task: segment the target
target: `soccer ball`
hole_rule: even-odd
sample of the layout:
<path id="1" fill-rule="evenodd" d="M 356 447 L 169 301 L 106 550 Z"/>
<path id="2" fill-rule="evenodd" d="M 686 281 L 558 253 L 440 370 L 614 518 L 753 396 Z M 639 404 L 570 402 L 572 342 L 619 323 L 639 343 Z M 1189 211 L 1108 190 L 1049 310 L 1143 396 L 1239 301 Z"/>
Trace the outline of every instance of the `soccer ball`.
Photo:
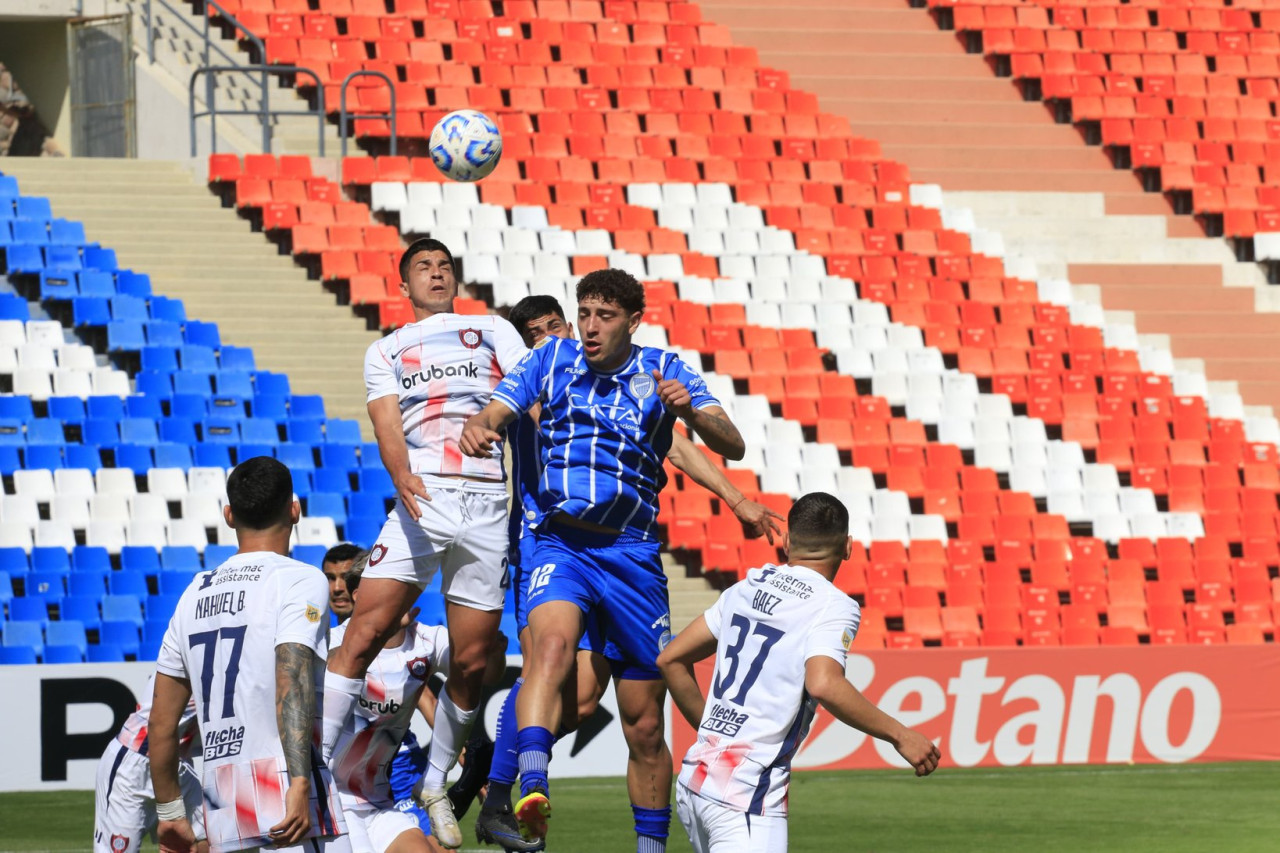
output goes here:
<path id="1" fill-rule="evenodd" d="M 459 110 L 445 115 L 433 128 L 429 141 L 430 156 L 441 173 L 455 181 L 471 182 L 480 180 L 490 174 L 499 163 L 502 152 L 502 139 L 496 123 L 485 114 L 472 110 Z"/>

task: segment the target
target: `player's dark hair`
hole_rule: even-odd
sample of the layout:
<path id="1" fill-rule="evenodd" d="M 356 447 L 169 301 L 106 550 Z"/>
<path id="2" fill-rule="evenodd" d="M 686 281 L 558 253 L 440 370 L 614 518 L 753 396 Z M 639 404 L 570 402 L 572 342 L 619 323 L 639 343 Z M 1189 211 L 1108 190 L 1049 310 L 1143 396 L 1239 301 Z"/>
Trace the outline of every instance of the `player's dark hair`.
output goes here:
<path id="1" fill-rule="evenodd" d="M 420 238 L 412 243 L 402 254 L 399 264 L 399 270 L 402 282 L 408 282 L 410 265 L 413 259 L 417 254 L 428 251 L 437 251 L 442 252 L 446 255 L 457 279 L 458 275 L 457 265 L 451 252 L 445 244 L 438 240 L 430 238 Z"/>
<path id="2" fill-rule="evenodd" d="M 289 468 L 272 457 L 266 456 L 257 456 L 244 461 L 235 467 L 227 479 L 227 498 L 237 526 L 255 530 L 267 529 L 287 519 L 293 499 L 293 481 Z"/>
<path id="3" fill-rule="evenodd" d="M 357 550 L 352 567 L 345 572 L 343 576 L 345 585 L 349 594 L 354 593 L 358 587 L 362 578 L 363 572 L 367 566 L 368 560 L 371 552 L 367 550 Z"/>
<path id="4" fill-rule="evenodd" d="M 567 320 L 562 307 L 555 297 L 548 295 L 533 295 L 521 299 L 511 310 L 508 316 L 509 321 L 522 336 L 526 332 L 528 323 L 549 314 L 555 314 L 562 320 Z"/>
<path id="5" fill-rule="evenodd" d="M 322 564 L 339 563 L 346 562 L 355 559 L 362 551 L 361 547 L 349 542 L 343 542 L 330 548 L 323 557 Z"/>
<path id="6" fill-rule="evenodd" d="M 849 512 L 841 501 L 831 494 L 820 492 L 812 492 L 803 496 L 794 503 L 788 515 L 787 523 L 790 542 L 792 550 L 834 550 L 842 547 L 847 538 L 849 529 Z"/>
<path id="7" fill-rule="evenodd" d="M 579 281 L 576 290 L 576 296 L 579 303 L 588 298 L 595 298 L 605 302 L 616 304 L 628 314 L 643 313 L 646 305 L 643 285 L 632 275 L 624 270 L 610 268 L 590 272 Z"/>

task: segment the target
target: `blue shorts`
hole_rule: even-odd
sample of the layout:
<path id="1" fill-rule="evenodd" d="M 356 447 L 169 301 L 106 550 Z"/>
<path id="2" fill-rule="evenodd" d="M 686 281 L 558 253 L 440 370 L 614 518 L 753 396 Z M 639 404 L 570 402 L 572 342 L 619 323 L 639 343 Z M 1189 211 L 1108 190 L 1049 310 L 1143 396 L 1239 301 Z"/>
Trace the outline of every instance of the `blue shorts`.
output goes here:
<path id="1" fill-rule="evenodd" d="M 393 758 L 388 773 L 392 796 L 396 800 L 395 808 L 414 817 L 424 834 L 430 836 L 431 830 L 429 818 L 412 797 L 412 789 L 425 770 L 427 763 L 427 757 L 412 732 L 407 732 L 399 750 Z"/>
<path id="2" fill-rule="evenodd" d="M 515 588 L 515 618 L 518 632 L 523 633 L 528 625 L 528 615 L 527 600 L 530 572 L 525 570 L 526 566 L 531 567 L 535 565 L 535 534 L 531 531 L 526 530 L 525 534 L 511 550 L 512 558 L 510 562 L 511 578 Z M 620 654 L 615 646 L 607 641 L 598 620 L 594 619 L 586 619 L 587 627 L 579 642 L 578 649 L 607 656 L 614 664 L 620 662 Z"/>
<path id="3" fill-rule="evenodd" d="M 570 601 L 583 612 L 587 638 L 598 628 L 593 644 L 611 661 L 614 677 L 636 680 L 655 680 L 661 677 L 655 659 L 671 638 L 667 581 L 661 567 L 658 542 L 623 534 L 619 536 L 587 532 L 555 524 L 535 534 L 534 559 L 524 574 L 526 608 L 530 611 L 546 601 Z"/>

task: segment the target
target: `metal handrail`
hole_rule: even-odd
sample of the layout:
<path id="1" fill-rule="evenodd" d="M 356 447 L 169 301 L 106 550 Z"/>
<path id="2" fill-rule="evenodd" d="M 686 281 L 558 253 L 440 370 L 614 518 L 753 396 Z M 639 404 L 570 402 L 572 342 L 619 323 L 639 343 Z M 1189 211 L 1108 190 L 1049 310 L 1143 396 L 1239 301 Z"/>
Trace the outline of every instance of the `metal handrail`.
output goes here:
<path id="1" fill-rule="evenodd" d="M 397 152 L 397 134 L 396 111 L 397 98 L 393 82 L 385 73 L 372 70 L 356 70 L 347 75 L 340 86 L 340 105 L 339 132 L 341 143 L 341 156 L 346 158 L 348 135 L 348 119 L 356 120 L 363 119 L 388 119 L 390 127 L 390 155 L 395 156 Z M 347 113 L 347 89 L 351 81 L 360 76 L 372 76 L 382 79 L 387 85 L 390 95 L 390 113 Z"/>
<path id="2" fill-rule="evenodd" d="M 268 60 L 264 42 L 240 22 L 215 0 L 204 0 L 205 4 L 216 10 L 233 28 L 246 36 L 258 49 L 259 61 L 265 69 Z M 205 40 L 204 61 L 204 67 L 211 67 L 209 53 L 213 43 L 209 37 L 210 18 L 207 8 L 201 13 L 204 20 L 204 36 Z M 268 89 L 268 77 L 265 71 L 260 78 L 260 97 L 264 106 L 269 96 Z M 269 153 L 269 148 L 264 148 L 264 153 Z"/>
<path id="3" fill-rule="evenodd" d="M 192 73 L 189 83 L 189 122 L 192 157 L 197 156 L 196 119 L 208 116 L 211 120 L 211 153 L 216 153 L 217 140 L 216 119 L 219 114 L 229 116 L 233 115 L 258 116 L 262 127 L 262 153 L 271 153 L 271 130 L 270 117 L 292 115 L 307 116 L 316 115 L 318 122 L 319 156 L 325 156 L 324 128 L 327 115 L 324 88 L 317 73 L 308 68 L 297 66 L 271 65 L 231 65 L 199 68 Z M 318 107 L 314 110 L 285 110 L 271 109 L 265 96 L 261 101 L 261 108 L 257 110 L 219 110 L 216 104 L 216 88 L 213 77 L 220 73 L 263 74 L 264 82 L 268 74 L 307 74 L 314 80 L 318 96 Z M 195 83 L 203 74 L 206 81 L 206 110 L 198 113 L 195 108 Z"/>
<path id="4" fill-rule="evenodd" d="M 206 28 L 202 31 L 188 20 L 185 12 L 174 7 L 164 0 L 154 0 L 195 34 L 204 38 L 205 42 L 204 60 L 207 66 L 209 62 L 209 50 L 211 46 L 227 63 L 235 64 L 237 60 L 215 45 L 211 45 L 208 35 L 208 15 L 204 15 Z M 147 0 L 145 7 L 145 19 L 147 31 L 147 47 L 149 63 L 155 63 L 155 40 L 153 36 L 153 0 Z M 232 18 L 232 23 L 243 31 L 244 27 Z"/>

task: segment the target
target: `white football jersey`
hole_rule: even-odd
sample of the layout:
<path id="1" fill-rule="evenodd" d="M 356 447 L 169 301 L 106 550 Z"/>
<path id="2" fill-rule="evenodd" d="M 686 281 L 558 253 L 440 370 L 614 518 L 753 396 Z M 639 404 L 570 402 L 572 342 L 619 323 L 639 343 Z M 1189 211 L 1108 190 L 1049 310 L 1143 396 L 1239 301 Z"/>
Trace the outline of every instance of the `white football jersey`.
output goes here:
<path id="1" fill-rule="evenodd" d="M 438 314 L 400 328 L 368 347 L 364 371 L 368 401 L 396 394 L 399 399 L 411 470 L 416 474 L 459 475 L 502 481 L 504 476 L 500 444 L 491 458 L 477 459 L 462 455 L 459 442 L 465 421 L 487 405 L 494 386 L 523 359 L 527 350 L 514 327 L 504 319 L 490 315 Z"/>
<path id="2" fill-rule="evenodd" d="M 366 804 L 385 809 L 395 808 L 389 780 L 390 766 L 409 727 L 421 693 L 432 673 L 448 668 L 448 632 L 444 626 L 428 626 L 415 622 L 408 627 L 403 643 L 395 648 L 384 648 L 377 656 L 366 674 L 364 687 L 355 711 L 336 745 L 330 764 L 345 807 L 349 808 Z M 331 642 L 334 649 L 341 644 L 346 627 L 345 623 L 332 630 Z"/>
<path id="3" fill-rule="evenodd" d="M 117 742 L 134 752 L 144 755 L 148 755 L 149 747 L 148 735 L 149 719 L 153 696 L 154 674 L 148 681 L 143 693 L 142 701 L 133 714 L 128 717 L 117 736 Z M 198 732 L 195 702 L 193 697 L 189 702 L 180 719 L 178 729 L 181 754 L 185 756 L 190 749 Z"/>
<path id="4" fill-rule="evenodd" d="M 277 726 L 275 647 L 292 643 L 310 648 L 317 654 L 315 680 L 319 704 L 328 629 L 328 581 L 317 568 L 270 552 L 236 554 L 216 569 L 199 573 L 182 595 L 165 636 L 157 662 L 158 672 L 190 680 L 202 737 L 206 830 L 212 853 L 273 846 L 268 831 L 283 818 L 289 775 Z M 346 832 L 333 783 L 317 749 L 313 748 L 311 831 L 308 837 L 335 836 Z M 313 741 L 320 743 L 321 712 L 317 710 Z"/>
<path id="5" fill-rule="evenodd" d="M 861 619 L 858 604 L 814 570 L 802 567 L 768 565 L 748 572 L 746 579 L 729 588 L 705 614 L 706 624 L 718 641 L 715 667 L 696 741 L 685 757 L 678 781 L 692 793 L 731 809 L 757 815 L 786 815 L 791 758 L 807 733 L 817 704 L 805 694 L 805 661 L 822 654 L 843 665 Z"/>

